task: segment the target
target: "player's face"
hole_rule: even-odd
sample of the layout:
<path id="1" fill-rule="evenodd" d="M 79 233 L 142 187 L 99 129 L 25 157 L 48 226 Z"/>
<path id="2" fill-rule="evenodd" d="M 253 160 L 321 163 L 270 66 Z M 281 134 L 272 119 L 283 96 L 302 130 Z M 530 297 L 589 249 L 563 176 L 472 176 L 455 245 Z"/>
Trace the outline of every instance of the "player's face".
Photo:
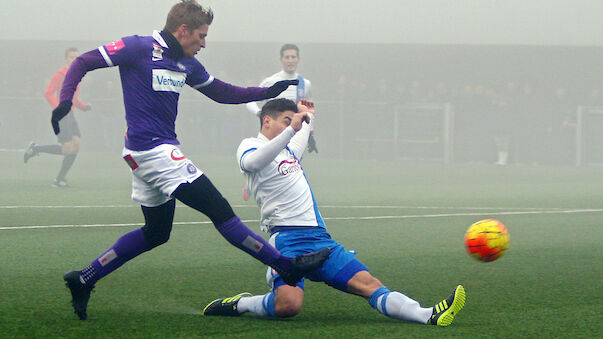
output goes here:
<path id="1" fill-rule="evenodd" d="M 184 52 L 185 57 L 194 57 L 201 48 L 205 48 L 206 44 L 206 37 L 208 33 L 209 25 L 205 24 L 192 31 L 185 29 L 179 40 Z"/>
<path id="2" fill-rule="evenodd" d="M 299 58 L 296 50 L 292 49 L 291 50 L 287 50 L 283 51 L 283 57 L 282 55 L 281 60 L 282 66 L 284 71 L 291 74 L 295 72 L 297 68 L 299 62 Z"/>
<path id="3" fill-rule="evenodd" d="M 264 135 L 270 140 L 277 136 L 285 129 L 290 125 L 292 120 L 295 113 L 292 111 L 285 111 L 278 116 L 278 118 L 274 119 L 270 117 L 267 127 L 267 134 Z"/>
<path id="4" fill-rule="evenodd" d="M 71 64 L 79 55 L 80 54 L 76 51 L 72 51 L 68 53 L 65 59 L 67 67 L 69 68 Z"/>

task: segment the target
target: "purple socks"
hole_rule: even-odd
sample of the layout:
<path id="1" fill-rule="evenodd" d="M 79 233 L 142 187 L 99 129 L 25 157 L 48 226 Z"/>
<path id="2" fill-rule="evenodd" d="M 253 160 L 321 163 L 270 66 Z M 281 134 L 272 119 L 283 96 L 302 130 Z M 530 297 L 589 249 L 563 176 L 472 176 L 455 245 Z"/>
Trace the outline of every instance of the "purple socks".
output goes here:
<path id="1" fill-rule="evenodd" d="M 81 280 L 88 286 L 93 286 L 100 279 L 118 268 L 131 259 L 151 249 L 147 242 L 143 233 L 142 229 L 137 229 L 121 236 L 116 243 L 100 256 L 94 260 L 90 265 L 81 271 Z"/>
<path id="2" fill-rule="evenodd" d="M 98 280 L 114 271 L 128 261 L 152 248 L 147 242 L 142 229 L 137 229 L 126 234 L 119 238 L 116 243 L 95 260 L 87 267 L 81 271 L 81 281 L 88 286 L 93 286 Z M 290 258 L 285 256 L 281 255 L 279 251 L 268 243 L 265 239 L 248 228 L 239 218 L 235 216 L 223 224 L 216 226 L 221 235 L 233 245 L 249 254 L 263 263 L 278 270 L 288 272 L 291 268 Z"/>
<path id="3" fill-rule="evenodd" d="M 268 243 L 265 239 L 251 230 L 236 216 L 220 225 L 216 225 L 216 229 L 220 232 L 223 237 L 236 247 L 244 251 L 265 264 L 279 270 L 289 271 L 290 267 L 290 258 L 281 255 L 279 251 Z"/>

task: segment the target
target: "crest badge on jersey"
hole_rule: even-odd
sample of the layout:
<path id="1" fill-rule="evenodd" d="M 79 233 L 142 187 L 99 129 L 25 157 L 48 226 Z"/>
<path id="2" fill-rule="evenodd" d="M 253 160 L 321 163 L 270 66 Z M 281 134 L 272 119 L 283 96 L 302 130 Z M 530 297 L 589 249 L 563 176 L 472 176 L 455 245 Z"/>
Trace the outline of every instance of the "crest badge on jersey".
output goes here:
<path id="1" fill-rule="evenodd" d="M 162 57 L 163 50 L 162 46 L 156 43 L 153 43 L 152 61 L 156 61 L 163 60 L 163 55 Z"/>

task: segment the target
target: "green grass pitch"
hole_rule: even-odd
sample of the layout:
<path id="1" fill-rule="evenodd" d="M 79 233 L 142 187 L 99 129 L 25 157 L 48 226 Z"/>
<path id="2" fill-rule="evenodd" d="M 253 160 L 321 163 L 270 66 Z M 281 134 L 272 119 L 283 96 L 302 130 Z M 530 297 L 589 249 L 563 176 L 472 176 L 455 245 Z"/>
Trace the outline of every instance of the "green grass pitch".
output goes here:
<path id="1" fill-rule="evenodd" d="M 603 168 L 539 167 L 518 166 L 499 167 L 483 164 L 432 164 L 426 163 L 337 161 L 310 154 L 304 165 L 331 235 L 349 249 L 357 250 L 357 256 L 385 285 L 413 297 L 426 307 L 441 301 L 460 282 L 467 290 L 466 306 L 450 327 L 442 328 L 399 322 L 375 312 L 364 299 L 340 292 L 318 283 L 307 283 L 304 308 L 298 316 L 284 320 L 257 318 L 248 314 L 238 318 L 202 317 L 201 309 L 212 299 L 247 291 L 256 294 L 266 293 L 265 267 L 223 240 L 204 216 L 179 204 L 170 242 L 139 257 L 97 283 L 89 305 L 89 321 L 76 321 L 62 277 L 65 272 L 86 266 L 122 234 L 139 226 L 144 220 L 138 206 L 130 200 L 130 172 L 118 154 L 81 153 L 69 176 L 70 189 L 50 188 L 61 159 L 44 155 L 23 166 L 21 153 L 3 152 L 0 162 L 0 338 L 40 338 L 61 337 L 94 338 L 271 338 L 433 338 L 548 338 L 601 338 L 601 306 L 603 302 Z M 209 159 L 190 153 L 189 157 L 204 170 L 252 229 L 258 231 L 258 210 L 254 202 L 243 202 L 241 195 L 243 179 L 237 170 L 234 156 L 222 159 Z M 484 218 L 500 219 L 510 231 L 510 249 L 500 260 L 483 264 L 469 257 L 463 246 L 463 234 L 470 224 Z"/>

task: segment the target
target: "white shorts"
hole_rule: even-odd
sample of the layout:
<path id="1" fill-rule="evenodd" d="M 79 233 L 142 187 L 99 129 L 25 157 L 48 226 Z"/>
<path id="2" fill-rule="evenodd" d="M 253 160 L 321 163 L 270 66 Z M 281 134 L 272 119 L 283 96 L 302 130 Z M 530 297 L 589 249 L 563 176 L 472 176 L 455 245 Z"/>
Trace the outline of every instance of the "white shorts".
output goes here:
<path id="1" fill-rule="evenodd" d="M 171 199 L 171 195 L 181 183 L 191 183 L 203 174 L 190 160 L 185 157 L 176 145 L 163 144 L 146 151 L 134 151 L 124 148 L 122 152 L 124 159 L 132 169 L 132 199 L 147 207 L 154 207 L 163 204 Z"/>

